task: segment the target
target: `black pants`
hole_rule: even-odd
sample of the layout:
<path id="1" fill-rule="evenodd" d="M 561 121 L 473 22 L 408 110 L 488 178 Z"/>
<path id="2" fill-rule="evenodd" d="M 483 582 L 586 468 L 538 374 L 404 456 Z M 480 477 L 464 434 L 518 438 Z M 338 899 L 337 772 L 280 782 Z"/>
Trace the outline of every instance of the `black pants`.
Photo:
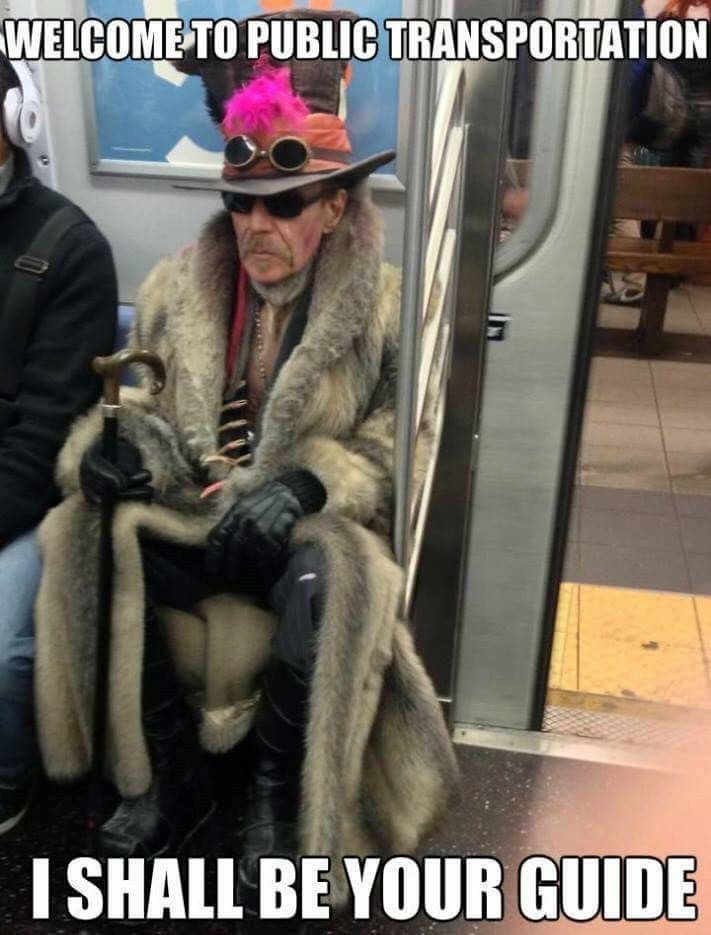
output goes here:
<path id="1" fill-rule="evenodd" d="M 286 568 L 265 597 L 265 602 L 280 619 L 272 643 L 273 655 L 298 672 L 302 678 L 310 678 L 315 657 L 316 636 L 322 610 L 324 578 L 322 557 L 316 547 L 300 547 L 291 552 Z M 187 611 L 198 602 L 212 595 L 235 590 L 221 577 L 208 575 L 204 569 L 204 549 L 180 546 L 157 540 L 145 540 L 142 545 L 147 600 L 149 607 L 167 606 Z M 155 679 L 157 671 L 166 672 L 165 649 L 155 626 L 148 626 L 146 636 L 146 670 L 152 669 L 150 695 L 168 690 L 162 679 Z"/>

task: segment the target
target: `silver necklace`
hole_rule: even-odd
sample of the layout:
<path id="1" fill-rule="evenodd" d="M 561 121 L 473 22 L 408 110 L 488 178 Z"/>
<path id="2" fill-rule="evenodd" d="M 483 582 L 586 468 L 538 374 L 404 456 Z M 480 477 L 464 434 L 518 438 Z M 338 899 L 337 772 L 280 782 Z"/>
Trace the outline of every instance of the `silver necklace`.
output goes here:
<path id="1" fill-rule="evenodd" d="M 267 386 L 267 376 L 264 361 L 264 349 L 261 314 L 261 306 L 257 306 L 255 313 L 255 318 L 257 345 L 257 360 L 259 372 L 264 386 L 265 390 Z"/>

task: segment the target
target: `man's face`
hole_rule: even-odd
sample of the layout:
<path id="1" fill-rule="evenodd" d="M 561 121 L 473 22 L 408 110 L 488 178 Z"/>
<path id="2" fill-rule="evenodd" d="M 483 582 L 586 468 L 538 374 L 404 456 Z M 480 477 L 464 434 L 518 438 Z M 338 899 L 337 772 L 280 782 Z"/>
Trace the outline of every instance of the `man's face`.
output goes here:
<path id="1" fill-rule="evenodd" d="M 328 192 L 311 204 L 307 205 L 299 216 L 289 219 L 276 218 L 270 215 L 261 199 L 257 199 L 249 214 L 231 213 L 232 220 L 237 240 L 239 256 L 248 274 L 254 281 L 265 284 L 274 284 L 302 270 L 316 254 L 324 234 L 331 233 L 340 221 L 346 206 L 347 195 L 344 189 Z M 320 185 L 305 188 L 299 193 L 307 200 L 319 192 Z"/>

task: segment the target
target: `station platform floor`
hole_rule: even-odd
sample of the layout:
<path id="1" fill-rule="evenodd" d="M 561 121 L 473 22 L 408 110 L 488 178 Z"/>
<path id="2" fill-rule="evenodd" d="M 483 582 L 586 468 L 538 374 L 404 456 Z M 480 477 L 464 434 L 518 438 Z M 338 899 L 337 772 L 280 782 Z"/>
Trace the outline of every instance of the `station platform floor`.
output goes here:
<path id="1" fill-rule="evenodd" d="M 594 357 L 590 377 L 563 582 L 560 593 L 549 682 L 549 704 L 569 713 L 575 709 L 631 715 L 638 711 L 666 718 L 665 705 L 705 712 L 711 706 L 711 362 L 607 357 Z M 684 285 L 672 292 L 665 329 L 679 333 L 711 336 L 711 287 Z M 635 309 L 602 306 L 599 321 L 607 326 L 632 327 L 639 312 Z M 604 729 L 579 720 L 575 733 L 603 737 Z M 560 717 L 551 729 L 564 729 Z"/>

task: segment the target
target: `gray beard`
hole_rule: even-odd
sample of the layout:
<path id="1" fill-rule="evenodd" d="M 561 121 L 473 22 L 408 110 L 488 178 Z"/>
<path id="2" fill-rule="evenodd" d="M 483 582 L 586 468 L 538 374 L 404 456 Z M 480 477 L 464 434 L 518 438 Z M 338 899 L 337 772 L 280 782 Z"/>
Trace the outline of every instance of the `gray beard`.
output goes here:
<path id="1" fill-rule="evenodd" d="M 250 277 L 250 285 L 257 294 L 275 308 L 281 308 L 292 302 L 305 291 L 311 281 L 314 265 L 314 258 L 301 270 L 276 283 L 270 284 L 257 283 Z"/>

